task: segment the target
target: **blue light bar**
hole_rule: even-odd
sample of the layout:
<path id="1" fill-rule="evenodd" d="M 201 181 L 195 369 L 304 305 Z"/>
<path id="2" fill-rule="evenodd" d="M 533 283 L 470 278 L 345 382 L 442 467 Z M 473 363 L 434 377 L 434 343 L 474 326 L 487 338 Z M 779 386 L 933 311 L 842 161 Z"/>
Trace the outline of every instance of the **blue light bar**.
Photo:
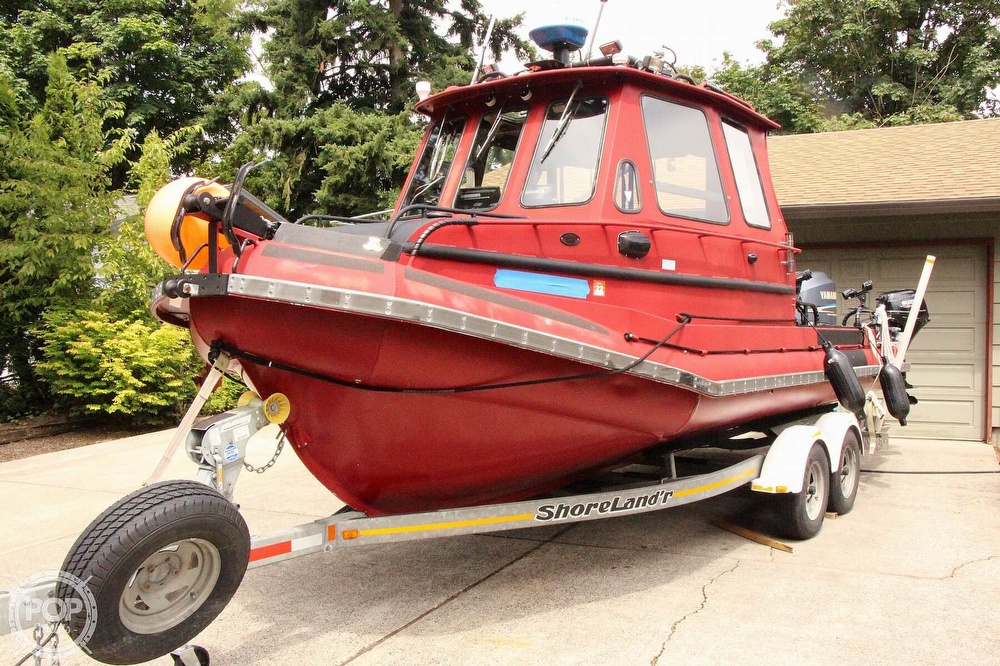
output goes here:
<path id="1" fill-rule="evenodd" d="M 563 49 L 578 50 L 583 48 L 587 41 L 588 29 L 580 25 L 570 24 L 559 24 L 540 27 L 530 31 L 529 36 L 534 43 L 541 49 L 552 52 Z"/>

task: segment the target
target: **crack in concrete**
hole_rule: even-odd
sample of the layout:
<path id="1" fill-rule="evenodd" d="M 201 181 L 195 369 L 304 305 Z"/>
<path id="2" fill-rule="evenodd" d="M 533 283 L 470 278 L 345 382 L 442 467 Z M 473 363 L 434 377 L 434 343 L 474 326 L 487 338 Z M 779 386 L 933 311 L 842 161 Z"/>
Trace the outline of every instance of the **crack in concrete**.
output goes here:
<path id="1" fill-rule="evenodd" d="M 366 646 L 344 661 L 340 662 L 338 666 L 345 666 L 365 654 L 373 650 L 383 643 L 394 637 L 462 596 L 510 567 L 523 560 L 575 527 L 579 523 L 574 523 L 561 530 L 545 541 L 540 541 L 535 546 L 460 590 L 385 635 L 381 638 Z"/>
<path id="2" fill-rule="evenodd" d="M 959 565 L 953 569 L 950 575 L 941 578 L 938 580 L 944 580 L 953 579 L 959 571 L 963 568 L 974 564 L 987 562 L 1000 559 L 1000 554 L 969 561 Z"/>
<path id="3" fill-rule="evenodd" d="M 680 625 L 689 618 L 694 616 L 704 610 L 708 602 L 708 595 L 707 590 L 717 581 L 723 577 L 734 572 L 740 567 L 741 560 L 737 560 L 732 568 L 722 572 L 714 577 L 703 586 L 701 591 L 702 595 L 702 601 L 699 607 L 688 613 L 674 622 L 671 626 L 668 635 L 662 644 L 660 652 L 651 660 L 650 666 L 657 666 L 660 658 L 662 657 L 668 644 L 672 639 Z"/>
<path id="4" fill-rule="evenodd" d="M 879 570 L 868 572 L 862 571 L 855 569 L 846 569 L 838 567 L 813 567 L 818 570 L 845 572 L 861 575 L 871 575 L 888 578 L 918 581 L 944 581 L 953 579 L 959 571 L 965 567 L 980 563 L 989 562 L 995 560 L 1000 560 L 1000 555 L 992 555 L 992 556 L 971 560 L 958 565 L 949 574 L 941 576 L 923 575 L 919 574 L 897 573 Z"/>

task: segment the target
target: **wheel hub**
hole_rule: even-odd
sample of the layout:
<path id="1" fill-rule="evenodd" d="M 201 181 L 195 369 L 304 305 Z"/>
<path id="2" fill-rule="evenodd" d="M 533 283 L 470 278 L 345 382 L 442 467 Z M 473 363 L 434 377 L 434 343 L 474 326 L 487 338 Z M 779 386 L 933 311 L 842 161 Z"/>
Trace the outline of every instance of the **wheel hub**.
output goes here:
<path id="1" fill-rule="evenodd" d="M 807 515 L 811 521 L 817 519 L 824 508 L 823 503 L 825 492 L 824 480 L 821 465 L 817 462 L 813 462 L 808 469 L 808 478 L 806 492 L 805 506 Z"/>
<path id="2" fill-rule="evenodd" d="M 124 626 L 135 633 L 144 634 L 159 633 L 175 626 L 191 616 L 209 597 L 218 579 L 221 568 L 221 557 L 215 545 L 201 539 L 188 539 L 175 542 L 149 556 L 136 570 L 123 591 L 119 605 L 119 617 Z"/>
<path id="3" fill-rule="evenodd" d="M 853 490 L 857 475 L 858 463 L 857 456 L 854 449 L 850 447 L 845 447 L 841 462 L 840 475 L 840 482 L 843 495 L 849 495 Z"/>
<path id="4" fill-rule="evenodd" d="M 150 566 L 146 568 L 145 572 L 139 572 L 141 578 L 145 577 L 145 583 L 142 585 L 143 589 L 148 589 L 154 585 L 159 586 L 163 584 L 171 573 L 178 573 L 180 566 L 179 558 L 173 553 L 157 553 L 157 556 L 164 555 L 163 560 L 154 566 Z"/>

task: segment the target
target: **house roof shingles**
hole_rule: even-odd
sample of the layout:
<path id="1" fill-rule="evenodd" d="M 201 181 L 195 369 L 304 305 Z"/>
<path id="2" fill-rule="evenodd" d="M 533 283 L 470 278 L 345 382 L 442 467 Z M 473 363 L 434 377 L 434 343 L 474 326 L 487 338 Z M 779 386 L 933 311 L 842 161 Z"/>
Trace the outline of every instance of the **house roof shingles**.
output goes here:
<path id="1" fill-rule="evenodd" d="M 1000 206 L 1000 179 L 997 172 L 1000 161 L 1000 118 L 935 124 L 801 135 L 771 136 L 768 141 L 772 177 L 779 202 L 787 214 L 797 209 L 830 210 L 849 208 L 889 209 L 896 206 L 935 202 L 953 209 Z"/>

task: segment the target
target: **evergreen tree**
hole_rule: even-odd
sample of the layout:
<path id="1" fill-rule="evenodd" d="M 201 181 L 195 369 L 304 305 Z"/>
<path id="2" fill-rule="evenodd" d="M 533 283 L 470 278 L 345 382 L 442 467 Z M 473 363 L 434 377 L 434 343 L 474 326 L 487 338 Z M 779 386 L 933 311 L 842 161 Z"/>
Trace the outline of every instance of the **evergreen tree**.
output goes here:
<path id="1" fill-rule="evenodd" d="M 466 83 L 474 65 L 473 41 L 484 36 L 489 18 L 483 14 L 479 0 L 460 0 L 458 8 L 450 9 L 446 0 L 275 0 L 258 19 L 271 30 L 263 50 L 269 73 L 282 107 L 278 110 L 286 114 L 330 106 L 340 100 L 355 108 L 381 110 L 395 115 L 411 105 L 413 85 L 420 78 L 433 80 L 440 85 Z M 531 47 L 514 33 L 522 17 L 497 20 L 489 47 L 497 58 L 509 47 L 520 57 L 528 57 Z M 462 71 L 460 80 L 445 79 Z"/>
<path id="2" fill-rule="evenodd" d="M 97 307 L 115 320 L 145 320 L 149 325 L 154 322 L 149 310 L 149 298 L 154 286 L 167 276 L 177 273 L 176 269 L 157 256 L 145 238 L 144 213 L 149 202 L 157 190 L 172 179 L 170 164 L 178 154 L 184 151 L 191 135 L 200 133 L 200 128 L 194 127 L 162 139 L 154 129 L 146 137 L 141 146 L 141 155 L 138 161 L 130 165 L 130 185 L 136 194 L 119 200 L 118 219 L 110 234 L 101 236 L 97 252 L 98 271 L 96 276 L 98 291 L 92 303 L 84 304 L 90 308 Z"/>
<path id="3" fill-rule="evenodd" d="M 122 104 L 123 113 L 115 121 L 115 127 L 134 129 L 140 139 L 155 128 L 162 137 L 195 123 L 213 100 L 250 69 L 248 32 L 241 23 L 237 0 L 43 0 L 39 2 L 6 2 L 0 12 L 0 72 L 14 77 L 12 83 L 23 104 L 33 111 L 46 103 L 49 54 L 61 50 L 73 74 L 101 81 L 104 99 Z M 124 167 L 113 172 L 114 187 L 124 186 L 126 175 Z"/>
<path id="4" fill-rule="evenodd" d="M 238 163 L 266 158 L 272 160 L 248 178 L 248 187 L 279 210 L 294 218 L 311 213 L 359 214 L 390 205 L 410 165 L 421 129 L 411 121 L 415 81 L 428 78 L 438 90 L 455 83 L 468 83 L 475 61 L 473 42 L 484 37 L 490 19 L 483 15 L 478 0 L 461 0 L 453 10 L 444 0 L 276 0 L 251 18 L 258 29 L 268 31 L 263 49 L 266 71 L 275 89 L 268 94 L 255 86 L 243 86 L 240 96 L 231 96 L 223 108 L 244 111 L 237 124 L 245 129 L 219 163 L 204 163 L 203 168 L 211 174 L 231 177 Z M 521 16 L 497 21 L 489 46 L 496 58 L 509 47 L 522 57 L 530 56 L 530 46 L 514 34 Z"/>
<path id="5" fill-rule="evenodd" d="M 4 406 L 17 408 L 17 403 L 42 403 L 45 394 L 35 377 L 32 364 L 38 350 L 33 330 L 43 312 L 51 308 L 70 305 L 93 294 L 94 252 L 99 238 L 108 232 L 114 219 L 114 197 L 107 191 L 110 170 L 121 161 L 131 145 L 132 134 L 106 128 L 122 114 L 121 106 L 103 100 L 99 85 L 75 80 L 62 56 L 52 55 L 49 62 L 45 103 L 37 113 L 26 118 L 20 114 L 10 81 L 0 77 L 0 363 L 16 375 L 19 392 Z"/>

